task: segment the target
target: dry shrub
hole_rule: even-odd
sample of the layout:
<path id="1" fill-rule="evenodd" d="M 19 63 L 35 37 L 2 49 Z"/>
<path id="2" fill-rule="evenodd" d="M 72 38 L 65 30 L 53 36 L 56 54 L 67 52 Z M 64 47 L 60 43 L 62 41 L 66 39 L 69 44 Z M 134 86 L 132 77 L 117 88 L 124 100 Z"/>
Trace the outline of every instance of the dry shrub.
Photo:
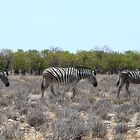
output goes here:
<path id="1" fill-rule="evenodd" d="M 7 105 L 11 104 L 11 100 L 8 96 L 0 95 L 0 106 L 9 106 Z"/>
<path id="2" fill-rule="evenodd" d="M 31 126 L 36 127 L 37 127 L 45 123 L 46 119 L 46 118 L 42 110 L 40 109 L 35 108 L 32 108 L 28 109 L 28 111 L 26 117 L 27 121 Z"/>
<path id="3" fill-rule="evenodd" d="M 94 111 L 94 115 L 95 114 L 101 119 L 108 120 L 109 118 L 108 117 L 108 113 L 112 113 L 113 111 L 112 104 L 111 106 L 111 101 L 107 99 L 102 99 L 100 100 L 95 102 L 91 105 L 90 109 L 93 113 Z"/>
<path id="4" fill-rule="evenodd" d="M 118 134 L 114 136 L 113 140 L 126 140 L 127 139 L 125 134 L 118 133 Z"/>
<path id="5" fill-rule="evenodd" d="M 135 127 L 140 127 L 140 113 L 138 113 L 135 124 Z"/>
<path id="6" fill-rule="evenodd" d="M 126 103 L 121 104 L 123 105 L 118 106 L 115 110 L 116 114 L 115 119 L 116 122 L 127 122 L 125 123 L 129 122 L 133 114 L 133 106 L 129 103 L 130 104 Z"/>
<path id="7" fill-rule="evenodd" d="M 9 120 L 10 119 L 17 120 L 20 116 L 19 112 L 16 110 L 12 109 L 8 109 L 5 113 L 5 114 Z"/>
<path id="8" fill-rule="evenodd" d="M 83 120 L 81 120 L 83 119 L 77 116 L 73 117 L 75 116 L 70 116 L 72 117 L 68 117 L 66 118 L 62 117 L 58 118 L 58 119 L 54 124 L 54 128 L 53 126 L 54 133 L 53 131 L 54 136 L 53 137 L 57 139 L 62 139 L 67 140 L 71 139 L 72 140 L 81 140 L 84 136 L 88 135 L 89 131 L 88 131 L 86 126 Z"/>
<path id="9" fill-rule="evenodd" d="M 15 104 L 15 109 L 18 109 L 21 115 L 26 114 L 27 114 L 27 111 L 29 106 L 27 101 L 21 100 L 20 101 L 16 101 Z"/>
<path id="10" fill-rule="evenodd" d="M 88 116 L 87 125 L 88 129 L 91 133 L 92 137 L 97 138 L 104 138 L 106 136 L 107 132 L 107 126 L 102 122 L 101 121 L 97 115 L 92 112 L 90 112 Z"/>
<path id="11" fill-rule="evenodd" d="M 7 122 L 7 117 L 4 113 L 0 112 L 0 127 L 6 120 Z"/>
<path id="12" fill-rule="evenodd" d="M 115 117 L 115 121 L 118 122 L 122 122 L 126 123 L 130 121 L 130 117 L 126 114 L 121 112 L 119 113 L 117 113 Z"/>
<path id="13" fill-rule="evenodd" d="M 132 107 L 133 111 L 133 114 L 139 112 L 140 110 L 140 101 L 136 99 L 133 98 L 131 102 L 130 103 Z"/>
<path id="14" fill-rule="evenodd" d="M 23 134 L 24 135 L 23 131 L 20 131 L 18 127 L 18 124 L 17 123 L 7 124 L 9 123 L 5 124 L 2 130 L 1 131 L 0 136 L 1 140 L 20 140 L 18 139 L 23 140 L 24 140 Z"/>
<path id="15" fill-rule="evenodd" d="M 120 105 L 124 103 L 124 100 L 122 99 L 118 99 L 116 98 L 118 97 L 112 99 L 113 106 L 114 105 Z"/>
<path id="16" fill-rule="evenodd" d="M 95 121 L 92 127 L 91 134 L 92 132 L 92 137 L 103 138 L 104 138 L 107 133 L 107 129 L 106 125 L 98 121 L 96 123 Z"/>
<path id="17" fill-rule="evenodd" d="M 123 123 L 120 123 L 116 125 L 114 129 L 115 129 L 115 132 L 116 134 L 121 133 L 125 133 L 129 130 L 128 125 Z"/>

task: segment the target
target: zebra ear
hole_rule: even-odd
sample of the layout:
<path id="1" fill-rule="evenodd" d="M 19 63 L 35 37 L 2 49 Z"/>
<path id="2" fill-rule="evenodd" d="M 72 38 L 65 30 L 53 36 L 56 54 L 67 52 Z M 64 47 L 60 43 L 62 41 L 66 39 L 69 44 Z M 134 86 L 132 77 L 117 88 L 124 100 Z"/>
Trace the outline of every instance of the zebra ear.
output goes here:
<path id="1" fill-rule="evenodd" d="M 8 75 L 8 70 L 6 70 L 6 74 Z"/>
<path id="2" fill-rule="evenodd" d="M 10 61 L 10 60 L 8 60 L 6 66 L 6 70 L 7 72 L 9 67 Z"/>
<path id="3" fill-rule="evenodd" d="M 2 73 L 8 75 L 9 75 L 8 72 L 8 70 L 1 70 Z"/>
<path id="4" fill-rule="evenodd" d="M 8 70 L 10 62 L 10 61 L 9 59 L 6 63 L 6 66 L 4 71 L 5 71 L 8 76 Z"/>

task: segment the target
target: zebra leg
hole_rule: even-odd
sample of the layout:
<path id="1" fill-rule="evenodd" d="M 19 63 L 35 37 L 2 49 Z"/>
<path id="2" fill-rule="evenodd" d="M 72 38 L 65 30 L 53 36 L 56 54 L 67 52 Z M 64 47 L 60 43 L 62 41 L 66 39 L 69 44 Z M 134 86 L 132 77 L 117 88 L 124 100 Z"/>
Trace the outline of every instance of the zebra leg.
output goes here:
<path id="1" fill-rule="evenodd" d="M 56 96 L 55 92 L 54 91 L 54 85 L 52 83 L 50 86 L 50 89 L 53 95 Z"/>
<path id="2" fill-rule="evenodd" d="M 121 82 L 118 88 L 117 95 L 118 100 L 119 98 L 119 94 L 121 90 L 125 83 L 121 81 Z"/>
<path id="3" fill-rule="evenodd" d="M 129 82 L 126 82 L 126 90 L 129 95 L 129 97 L 131 97 L 131 93 L 129 91 Z"/>
<path id="4" fill-rule="evenodd" d="M 76 87 L 73 87 L 72 91 L 73 93 L 73 97 L 76 95 L 77 89 Z"/>
<path id="5" fill-rule="evenodd" d="M 71 98 L 72 99 L 74 99 L 76 94 L 78 90 L 77 89 L 77 82 L 73 82 L 72 85 L 73 88 L 72 89 L 73 94 Z"/>
<path id="6" fill-rule="evenodd" d="M 45 90 L 48 88 L 49 84 L 45 83 L 45 86 L 42 82 L 41 89 L 42 92 L 41 99 L 43 99 Z"/>

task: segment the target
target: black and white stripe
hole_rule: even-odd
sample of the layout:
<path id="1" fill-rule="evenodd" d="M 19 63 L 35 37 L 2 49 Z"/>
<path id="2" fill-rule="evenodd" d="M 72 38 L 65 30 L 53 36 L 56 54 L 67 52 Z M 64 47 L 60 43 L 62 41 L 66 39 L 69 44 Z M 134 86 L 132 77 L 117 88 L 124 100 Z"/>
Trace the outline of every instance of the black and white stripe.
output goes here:
<path id="1" fill-rule="evenodd" d="M 131 95 L 129 91 L 129 84 L 131 83 L 136 84 L 140 84 L 140 71 L 124 70 L 126 71 L 122 71 L 119 75 L 119 80 L 117 82 L 117 87 L 119 85 L 117 94 L 119 94 L 117 95 L 119 99 L 119 96 L 120 91 L 125 84 L 126 84 L 126 88 L 125 86 L 127 92 L 129 95 L 130 97 Z"/>
<path id="2" fill-rule="evenodd" d="M 10 84 L 8 78 L 8 72 L 6 71 L 0 70 L 0 78 L 1 80 L 5 85 L 7 88 Z"/>
<path id="3" fill-rule="evenodd" d="M 97 86 L 96 75 L 95 71 L 91 71 L 93 70 L 87 68 L 81 67 L 73 68 L 75 67 L 66 68 L 50 67 L 52 68 L 45 69 L 43 72 L 42 76 L 43 78 L 41 87 L 42 93 L 42 98 L 44 97 L 44 93 L 45 89 L 49 87 L 50 86 L 51 91 L 55 96 L 54 91 L 54 89 L 53 84 L 55 83 L 59 85 L 72 84 L 73 88 L 73 91 L 75 91 L 77 83 L 82 79 L 87 79 L 85 78 L 89 79 L 89 80 L 93 85 L 94 86 L 96 87 Z"/>

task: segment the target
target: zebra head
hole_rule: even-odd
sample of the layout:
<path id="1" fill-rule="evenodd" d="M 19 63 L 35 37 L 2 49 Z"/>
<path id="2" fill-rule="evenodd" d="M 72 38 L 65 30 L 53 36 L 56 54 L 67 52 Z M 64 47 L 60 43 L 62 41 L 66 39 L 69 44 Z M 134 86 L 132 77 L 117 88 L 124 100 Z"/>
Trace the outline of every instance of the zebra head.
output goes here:
<path id="1" fill-rule="evenodd" d="M 1 80 L 5 85 L 7 87 L 11 86 L 10 85 L 8 78 L 8 72 L 6 71 L 1 70 L 0 73 L 0 78 Z"/>
<path id="2" fill-rule="evenodd" d="M 96 72 L 91 70 L 90 68 L 82 67 L 77 67 L 75 68 L 79 71 L 79 75 L 80 79 L 88 79 L 91 84 L 95 87 L 97 87 L 98 84 L 96 78 Z"/>
<path id="3" fill-rule="evenodd" d="M 97 87 L 98 84 L 96 78 L 96 72 L 95 71 L 91 71 L 91 75 L 89 76 L 89 80 L 95 88 L 96 87 Z"/>

